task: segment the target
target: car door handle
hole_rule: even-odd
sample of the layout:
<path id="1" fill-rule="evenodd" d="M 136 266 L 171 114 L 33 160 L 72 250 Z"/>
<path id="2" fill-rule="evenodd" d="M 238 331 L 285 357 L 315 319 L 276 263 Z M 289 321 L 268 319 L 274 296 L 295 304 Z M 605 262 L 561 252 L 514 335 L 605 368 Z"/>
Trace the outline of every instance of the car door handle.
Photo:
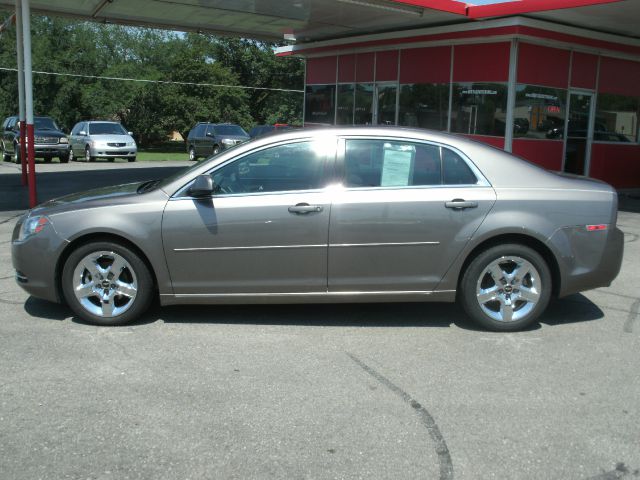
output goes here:
<path id="1" fill-rule="evenodd" d="M 294 206 L 290 206 L 288 209 L 289 213 L 300 214 L 317 213 L 322 211 L 324 207 L 317 205 L 310 205 L 307 203 L 299 203 Z"/>
<path id="2" fill-rule="evenodd" d="M 445 207 L 453 209 L 460 210 L 468 208 L 474 208 L 478 207 L 478 203 L 475 201 L 466 201 L 463 199 L 455 199 L 451 201 L 445 202 Z"/>

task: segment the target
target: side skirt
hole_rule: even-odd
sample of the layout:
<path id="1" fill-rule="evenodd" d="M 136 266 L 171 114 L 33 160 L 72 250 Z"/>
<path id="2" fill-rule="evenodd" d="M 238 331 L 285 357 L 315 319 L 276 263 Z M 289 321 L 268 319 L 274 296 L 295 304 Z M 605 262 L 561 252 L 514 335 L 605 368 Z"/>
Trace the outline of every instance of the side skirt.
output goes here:
<path id="1" fill-rule="evenodd" d="M 396 302 L 455 302 L 456 290 L 443 290 L 441 291 L 392 291 L 358 292 L 276 293 L 206 294 L 160 294 L 160 305 L 213 304 L 289 304 L 312 303 L 373 303 Z"/>

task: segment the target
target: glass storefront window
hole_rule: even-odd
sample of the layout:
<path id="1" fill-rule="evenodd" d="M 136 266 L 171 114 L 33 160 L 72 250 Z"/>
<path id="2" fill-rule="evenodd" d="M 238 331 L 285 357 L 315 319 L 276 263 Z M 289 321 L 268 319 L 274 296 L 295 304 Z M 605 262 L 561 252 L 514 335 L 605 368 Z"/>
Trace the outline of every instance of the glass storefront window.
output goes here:
<path id="1" fill-rule="evenodd" d="M 545 139 L 562 138 L 566 113 L 566 102 L 567 94 L 566 90 L 522 84 L 517 84 L 516 89 L 516 97 L 514 113 L 514 137 L 519 137 Z"/>
<path id="2" fill-rule="evenodd" d="M 338 84 L 337 107 L 336 125 L 349 125 L 353 124 L 354 104 L 354 84 Z"/>
<path id="3" fill-rule="evenodd" d="M 475 83 L 454 83 L 453 87 L 452 110 L 451 114 L 452 118 L 451 128 L 452 132 L 468 134 L 498 136 L 504 136 L 507 105 L 507 86 L 503 84 Z"/>
<path id="4" fill-rule="evenodd" d="M 449 84 L 406 84 L 401 86 L 399 104 L 399 116 L 398 123 L 402 126 L 418 127 L 439 130 L 446 130 L 447 126 L 449 101 Z"/>
<path id="5" fill-rule="evenodd" d="M 600 93 L 597 98 L 597 109 L 594 132 L 594 141 L 631 142 L 637 143 L 639 141 L 638 132 L 639 127 L 638 122 L 640 115 L 640 97 L 633 97 L 620 95 Z"/>
<path id="6" fill-rule="evenodd" d="M 355 106 L 354 119 L 353 123 L 357 125 L 368 125 L 372 123 L 373 117 L 373 96 L 374 88 L 373 84 L 355 84 Z"/>
<path id="7" fill-rule="evenodd" d="M 336 89 L 335 85 L 307 85 L 305 93 L 305 123 L 310 123 L 330 125 L 334 124 L 335 102 L 335 93 Z"/>

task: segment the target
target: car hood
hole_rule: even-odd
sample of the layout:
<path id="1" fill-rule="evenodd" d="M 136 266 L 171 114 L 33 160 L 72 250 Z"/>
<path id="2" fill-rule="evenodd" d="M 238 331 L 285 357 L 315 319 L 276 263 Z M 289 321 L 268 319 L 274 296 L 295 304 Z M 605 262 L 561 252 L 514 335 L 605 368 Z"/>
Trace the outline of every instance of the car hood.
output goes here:
<path id="1" fill-rule="evenodd" d="M 134 183 L 103 187 L 75 193 L 50 200 L 39 205 L 32 210 L 32 214 L 40 214 L 53 215 L 70 210 L 81 208 L 89 208 L 114 204 L 120 204 L 132 202 L 134 197 L 138 197 L 138 190 L 145 182 L 138 182 Z"/>
<path id="2" fill-rule="evenodd" d="M 66 135 L 62 132 L 57 130 L 45 129 L 35 129 L 34 132 L 34 136 L 39 137 L 54 137 L 59 138 L 66 137 Z"/>
<path id="3" fill-rule="evenodd" d="M 128 135 L 91 135 L 91 140 L 98 142 L 119 143 L 125 143 L 134 141 L 132 137 Z"/>

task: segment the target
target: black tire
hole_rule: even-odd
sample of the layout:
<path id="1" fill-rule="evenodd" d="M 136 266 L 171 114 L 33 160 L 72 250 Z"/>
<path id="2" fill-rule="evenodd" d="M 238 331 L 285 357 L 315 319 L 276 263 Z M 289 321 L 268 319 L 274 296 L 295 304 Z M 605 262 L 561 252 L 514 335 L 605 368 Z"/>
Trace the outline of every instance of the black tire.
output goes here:
<path id="1" fill-rule="evenodd" d="M 2 146 L 2 151 L 3 161 L 6 162 L 11 161 L 11 155 L 9 154 L 7 154 L 6 149 L 4 143 Z"/>
<path id="2" fill-rule="evenodd" d="M 189 155 L 189 160 L 192 161 L 197 161 L 198 158 L 196 154 L 195 149 L 194 147 L 190 147 L 188 151 Z"/>
<path id="3" fill-rule="evenodd" d="M 52 157 L 50 156 L 45 156 L 44 158 L 44 162 L 47 163 L 51 163 L 52 161 Z"/>
<path id="4" fill-rule="evenodd" d="M 90 162 L 94 162 L 96 161 L 96 157 L 92 157 L 90 154 L 90 147 L 88 146 L 86 146 L 85 151 L 85 161 Z"/>
<path id="5" fill-rule="evenodd" d="M 217 155 L 221 150 L 219 145 L 214 145 L 212 155 Z"/>
<path id="6" fill-rule="evenodd" d="M 62 289 L 65 300 L 74 313 L 83 320 L 92 324 L 110 326 L 121 325 L 133 322 L 141 316 L 149 307 L 155 294 L 154 285 L 151 274 L 147 266 L 137 253 L 125 246 L 114 242 L 105 241 L 101 242 L 93 242 L 82 245 L 72 252 L 65 262 L 62 273 L 61 280 Z M 80 303 L 74 292 L 74 271 L 81 261 L 87 256 L 99 252 L 108 252 L 119 255 L 129 264 L 116 279 L 125 277 L 121 275 L 129 275 L 129 265 L 133 271 L 133 277 L 137 282 L 137 291 L 135 297 L 131 301 L 131 305 L 119 315 L 108 317 L 97 315 L 91 312 Z M 113 298 L 114 305 L 117 300 Z"/>
<path id="7" fill-rule="evenodd" d="M 13 159 L 16 164 L 20 164 L 21 162 L 20 148 L 19 145 L 14 145 L 14 152 Z"/>
<path id="8" fill-rule="evenodd" d="M 506 332 L 522 330 L 532 325 L 549 304 L 552 288 L 552 279 L 549 267 L 541 255 L 529 247 L 519 244 L 505 244 L 491 247 L 477 255 L 468 266 L 463 275 L 460 284 L 459 301 L 468 315 L 476 322 L 489 330 Z M 511 269 L 517 264 L 514 260 L 522 261 L 524 278 L 518 278 L 516 270 Z M 482 306 L 478 297 L 481 292 L 488 292 L 488 296 L 495 296 L 497 300 L 486 300 Z M 536 301 L 529 301 L 520 297 L 526 292 L 535 295 Z M 492 275 L 486 270 L 493 265 L 498 265 L 498 273 Z M 500 273 L 505 274 L 499 281 L 494 280 Z M 507 278 L 514 273 L 514 279 Z M 489 291 L 496 291 L 495 295 Z"/>
<path id="9" fill-rule="evenodd" d="M 70 149 L 69 147 L 68 160 L 69 161 L 73 162 L 72 161 L 76 160 L 74 153 L 71 147 Z"/>
<path id="10" fill-rule="evenodd" d="M 129 157 L 127 158 L 128 162 L 134 162 L 136 161 L 136 157 L 134 155 L 133 157 Z"/>
<path id="11" fill-rule="evenodd" d="M 68 154 L 66 155 L 60 155 L 58 158 L 60 163 L 68 163 L 70 159 L 69 155 Z"/>

